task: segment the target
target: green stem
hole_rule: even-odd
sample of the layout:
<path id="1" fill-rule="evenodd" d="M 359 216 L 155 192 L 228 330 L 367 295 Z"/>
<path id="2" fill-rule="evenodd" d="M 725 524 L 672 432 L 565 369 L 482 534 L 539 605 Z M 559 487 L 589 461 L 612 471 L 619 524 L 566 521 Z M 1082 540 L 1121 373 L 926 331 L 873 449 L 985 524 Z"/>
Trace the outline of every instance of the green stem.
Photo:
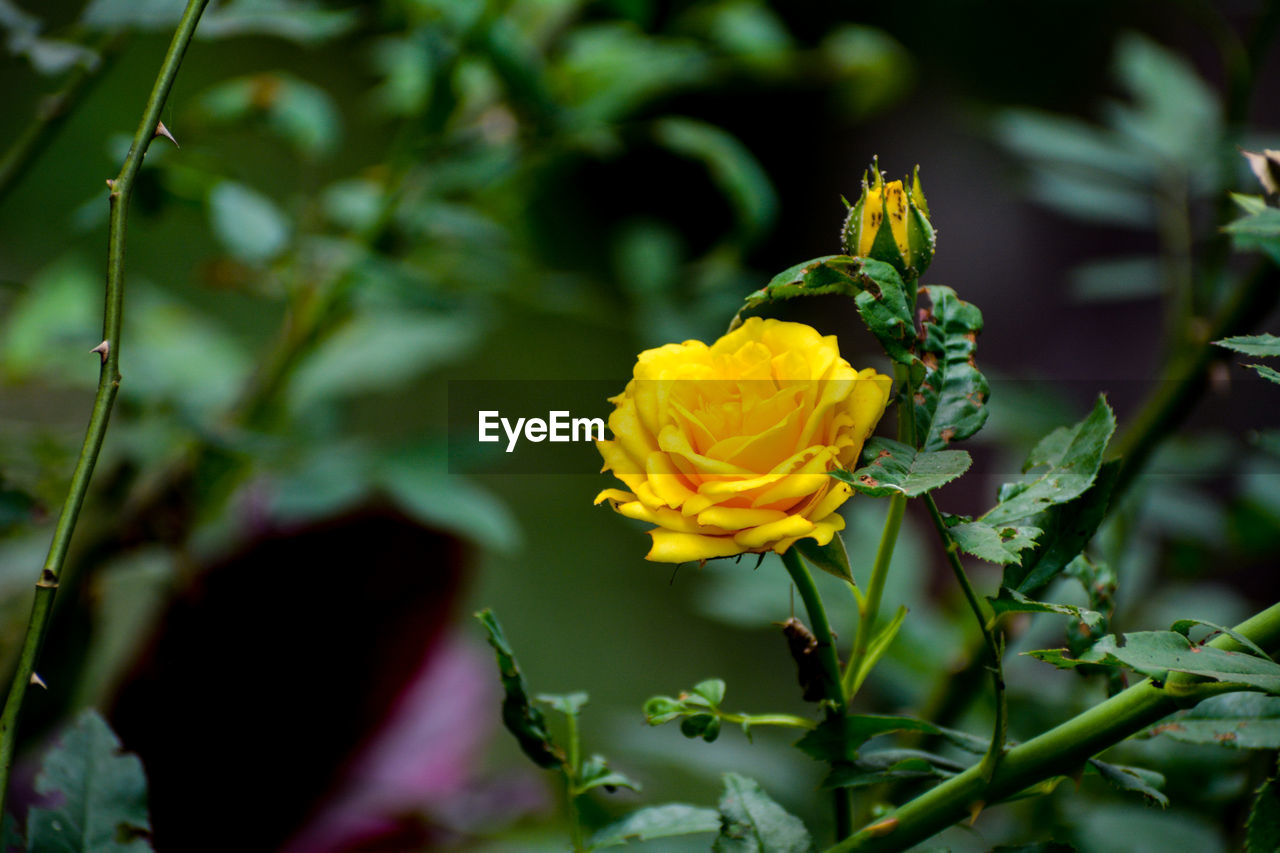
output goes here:
<path id="1" fill-rule="evenodd" d="M 980 766 L 980 774 L 989 781 L 1003 757 L 1007 730 L 1007 702 L 1002 666 L 1002 649 L 991 629 L 991 625 L 966 573 L 959 552 L 958 545 L 950 533 L 932 495 L 924 494 L 924 500 L 942 543 L 949 564 L 975 617 L 988 654 L 992 661 L 991 670 L 993 681 L 996 709 L 991 745 Z"/>
<path id="2" fill-rule="evenodd" d="M 32 162 L 46 147 L 51 137 L 70 114 L 74 105 L 89 91 L 91 84 L 99 78 L 125 40 L 122 33 L 106 35 L 94 49 L 96 59 L 78 63 L 68 76 L 62 88 L 40 100 L 35 120 L 29 124 L 0 157 L 0 202 L 18 185 Z"/>
<path id="3" fill-rule="evenodd" d="M 841 683 L 840 665 L 826 612 L 811 575 L 796 549 L 792 547 L 781 553 L 782 560 L 803 601 L 812 626 L 812 631 L 817 643 L 816 652 L 824 673 L 824 691 L 829 704 L 828 719 L 841 719 L 848 709 Z M 839 788 L 833 791 L 837 841 L 846 838 L 853 831 L 851 789 Z"/>
<path id="4" fill-rule="evenodd" d="M 1210 366 L 1218 359 L 1227 357 L 1228 353 L 1212 344 L 1214 340 L 1251 331 L 1261 319 L 1266 317 L 1280 293 L 1280 269 L 1270 261 L 1262 261 L 1215 318 L 1206 333 L 1170 361 L 1155 389 L 1123 434 L 1115 443 L 1112 456 L 1123 460 L 1110 500 L 1115 506 L 1160 442 L 1171 434 L 1192 409 L 1203 391 Z"/>
<path id="5" fill-rule="evenodd" d="M 983 779 L 981 763 L 933 788 L 844 841 L 828 849 L 827 853 L 905 850 L 988 805 L 994 804 L 1046 779 L 1076 773 L 1088 759 L 1183 707 L 1189 707 L 1207 696 L 1234 691 L 1231 685 L 1201 681 L 1177 672 L 1160 688 L 1147 679 L 1044 733 L 1008 751 L 990 779 Z M 1237 626 L 1234 630 L 1270 651 L 1280 645 L 1280 604 L 1276 604 Z M 1242 647 L 1225 634 L 1211 640 L 1212 647 L 1241 652 Z"/>
<path id="6" fill-rule="evenodd" d="M 894 550 L 904 516 L 907 498 L 900 494 L 892 497 L 865 596 L 859 599 L 859 620 L 851 657 L 842 679 L 842 688 L 846 701 L 852 701 L 867 674 L 865 664 L 867 653 Z"/>
<path id="7" fill-rule="evenodd" d="M 154 137 L 164 104 L 201 15 L 209 0 L 189 0 L 162 64 L 121 171 L 110 185 L 109 241 L 102 360 L 99 383 L 87 431 L 66 498 L 57 521 L 48 555 L 36 586 L 31 615 L 19 660 L 0 718 L 0 816 L 3 812 L 16 742 L 17 723 L 27 688 L 30 684 L 71 538 L 101 449 L 120 381 L 119 362 L 124 290 L 124 258 L 127 210 L 132 187 L 146 151 Z"/>
<path id="8" fill-rule="evenodd" d="M 573 853 L 585 853 L 585 846 L 580 818 L 577 807 L 577 781 L 580 775 L 580 741 L 576 713 L 567 713 L 567 722 L 569 749 L 568 765 L 564 772 L 566 787 L 567 806 L 570 823 L 571 840 Z"/>
<path id="9" fill-rule="evenodd" d="M 722 721 L 739 725 L 746 724 L 750 726 L 778 726 L 808 729 L 816 728 L 816 723 L 810 719 L 793 715 L 783 714 L 735 714 L 715 711 Z"/>
<path id="10" fill-rule="evenodd" d="M 812 626 L 812 631 L 817 643 L 817 652 L 824 674 L 824 690 L 828 701 L 842 714 L 847 706 L 842 691 L 838 657 L 826 612 L 811 574 L 796 549 L 789 548 L 780 556 L 803 602 Z"/>

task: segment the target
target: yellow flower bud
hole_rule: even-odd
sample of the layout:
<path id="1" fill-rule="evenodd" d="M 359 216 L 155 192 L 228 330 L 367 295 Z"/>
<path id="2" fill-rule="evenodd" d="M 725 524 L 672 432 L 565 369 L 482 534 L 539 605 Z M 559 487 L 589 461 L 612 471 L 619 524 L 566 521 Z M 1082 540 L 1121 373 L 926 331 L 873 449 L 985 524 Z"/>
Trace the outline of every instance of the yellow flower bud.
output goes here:
<path id="1" fill-rule="evenodd" d="M 850 208 L 842 230 L 842 240 L 847 254 L 879 260 L 891 264 L 909 281 L 915 280 L 928 266 L 933 256 L 936 239 L 934 230 L 928 218 L 928 207 L 921 187 L 918 166 L 907 189 L 906 181 L 885 182 L 877 162 L 872 163 L 870 184 L 864 174 L 861 197 Z"/>
<path id="2" fill-rule="evenodd" d="M 836 511 L 849 497 L 852 489 L 828 475 L 832 469 L 851 466 L 886 408 L 891 380 L 873 369 L 855 370 L 839 354 L 836 340 L 802 324 L 752 317 L 710 346 L 695 340 L 641 352 L 630 382 L 618 397 L 608 423 L 614 438 L 596 443 L 606 465 L 628 489 L 604 489 L 595 502 L 608 501 L 619 514 L 654 524 L 649 560 L 680 563 L 752 552 L 784 551 L 800 538 L 812 538 L 824 546 L 845 523 Z"/>

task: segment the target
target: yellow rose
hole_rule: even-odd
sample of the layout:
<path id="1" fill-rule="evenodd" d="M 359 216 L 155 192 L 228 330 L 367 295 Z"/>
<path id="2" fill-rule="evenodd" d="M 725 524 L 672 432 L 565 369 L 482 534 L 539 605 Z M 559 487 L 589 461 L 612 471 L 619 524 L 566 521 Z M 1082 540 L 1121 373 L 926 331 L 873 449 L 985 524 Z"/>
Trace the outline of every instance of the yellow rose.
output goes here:
<path id="1" fill-rule="evenodd" d="M 596 442 L 605 464 L 630 490 L 604 489 L 595 502 L 609 501 L 620 514 L 655 524 L 649 561 L 682 562 L 771 550 L 781 553 L 798 539 L 808 537 L 825 546 L 845 522 L 836 511 L 852 493 L 849 486 L 828 476 L 828 471 L 853 464 L 886 408 L 892 380 L 870 368 L 857 372 L 840 356 L 836 339 L 806 325 L 754 317 L 710 346 L 694 340 L 641 352 L 631 380 L 621 394 L 609 400 L 617 406 L 608 421 L 614 439 Z"/>

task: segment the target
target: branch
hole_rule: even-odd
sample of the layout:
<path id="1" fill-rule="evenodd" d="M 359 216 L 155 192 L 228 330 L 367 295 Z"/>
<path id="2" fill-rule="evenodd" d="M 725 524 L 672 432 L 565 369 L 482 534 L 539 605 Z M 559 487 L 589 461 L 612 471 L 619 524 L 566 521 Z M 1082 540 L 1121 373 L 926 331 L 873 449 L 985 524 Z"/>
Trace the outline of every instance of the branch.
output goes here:
<path id="1" fill-rule="evenodd" d="M 50 138 L 70 114 L 75 103 L 87 93 L 91 84 L 98 79 L 125 41 L 123 33 L 116 33 L 107 36 L 94 50 L 97 58 L 78 63 L 59 91 L 41 98 L 35 119 L 14 141 L 0 158 L 0 202 L 4 199 L 26 173 L 28 167 L 47 144 Z"/>
<path id="2" fill-rule="evenodd" d="M 118 368 L 124 291 L 124 258 L 127 208 L 133 184 L 148 146 L 155 137 L 163 107 L 189 43 L 208 0 L 190 0 L 166 54 L 120 174 L 108 183 L 110 207 L 107 278 L 103 341 L 94 351 L 101 355 L 100 378 L 86 435 L 74 470 L 69 491 L 58 518 L 50 549 L 36 586 L 32 612 L 19 661 L 0 719 L 0 816 L 3 812 L 15 747 L 17 723 L 25 693 L 34 676 L 34 669 L 71 539 L 106 432 L 108 422 L 121 379 Z"/>
<path id="3" fill-rule="evenodd" d="M 929 790 L 825 853 L 848 853 L 852 851 L 901 851 L 971 815 L 974 809 L 998 802 L 1044 780 L 1078 771 L 1087 760 L 1180 708 L 1195 704 L 1206 695 L 1222 692 L 1232 686 L 1197 681 L 1194 677 L 1175 672 L 1160 689 L 1149 678 L 1006 753 L 989 782 L 983 779 L 981 763 Z M 1234 630 L 1268 650 L 1280 646 L 1280 603 L 1237 625 Z M 1217 636 L 1209 645 L 1229 651 L 1243 651 L 1243 647 L 1228 635 Z"/>

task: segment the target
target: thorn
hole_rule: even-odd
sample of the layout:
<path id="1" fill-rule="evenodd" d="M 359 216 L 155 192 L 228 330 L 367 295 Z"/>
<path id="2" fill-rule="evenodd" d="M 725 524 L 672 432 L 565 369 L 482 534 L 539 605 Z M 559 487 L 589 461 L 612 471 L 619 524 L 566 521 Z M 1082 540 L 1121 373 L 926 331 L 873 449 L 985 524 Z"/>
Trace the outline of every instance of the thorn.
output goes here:
<path id="1" fill-rule="evenodd" d="M 864 832 L 871 836 L 876 837 L 887 835 L 892 832 L 898 827 L 899 821 L 896 817 L 890 817 L 864 828 Z"/>
<path id="2" fill-rule="evenodd" d="M 90 350 L 90 352 L 99 354 L 102 363 L 106 363 L 110 349 L 110 345 L 108 340 L 104 340 L 99 344 Z"/>
<path id="3" fill-rule="evenodd" d="M 116 180 L 108 178 L 105 182 L 108 188 L 112 192 L 114 192 L 116 188 Z"/>
<path id="4" fill-rule="evenodd" d="M 970 816 L 969 824 L 971 827 L 975 824 L 978 817 L 985 807 L 985 801 L 976 801 L 969 806 Z"/>
<path id="5" fill-rule="evenodd" d="M 181 148 L 171 133 L 166 127 L 162 121 L 158 122 L 158 123 L 154 133 L 154 137 L 162 137 L 167 139 L 177 148 Z"/>
<path id="6" fill-rule="evenodd" d="M 29 681 L 30 684 L 38 686 L 47 690 L 48 686 L 38 674 L 39 673 L 32 672 Z"/>

